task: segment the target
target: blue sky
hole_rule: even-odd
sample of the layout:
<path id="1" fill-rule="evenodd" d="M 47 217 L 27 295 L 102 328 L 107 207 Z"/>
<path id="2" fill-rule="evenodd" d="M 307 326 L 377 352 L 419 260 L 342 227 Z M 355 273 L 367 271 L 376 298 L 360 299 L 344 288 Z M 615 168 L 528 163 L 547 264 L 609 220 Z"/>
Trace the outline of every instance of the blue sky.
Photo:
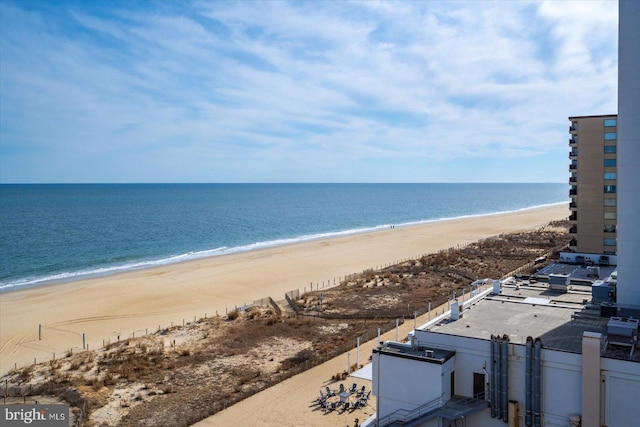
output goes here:
<path id="1" fill-rule="evenodd" d="M 617 1 L 469 1 L 459 2 L 289 1 L 173 1 L 0 1 L 0 182 L 566 182 L 568 177 L 568 116 L 617 113 Z"/>

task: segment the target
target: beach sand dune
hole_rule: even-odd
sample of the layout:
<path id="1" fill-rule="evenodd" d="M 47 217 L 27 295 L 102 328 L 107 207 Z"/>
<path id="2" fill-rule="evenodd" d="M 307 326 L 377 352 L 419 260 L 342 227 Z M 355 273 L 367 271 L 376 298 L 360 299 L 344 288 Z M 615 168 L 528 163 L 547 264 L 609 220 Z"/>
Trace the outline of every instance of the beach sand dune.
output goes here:
<path id="1" fill-rule="evenodd" d="M 347 275 L 446 248 L 471 242 L 494 235 L 538 227 L 551 221 L 566 218 L 569 212 L 566 204 L 512 213 L 444 221 L 362 234 L 301 243 L 192 261 L 98 278 L 26 289 L 0 295 L 0 372 L 4 374 L 15 366 L 20 367 L 30 363 L 46 361 L 71 349 L 82 349 L 83 342 L 90 348 L 96 348 L 107 342 L 125 338 L 197 318 L 224 313 L 228 309 L 268 296 L 283 300 L 285 291 L 327 285 Z"/>

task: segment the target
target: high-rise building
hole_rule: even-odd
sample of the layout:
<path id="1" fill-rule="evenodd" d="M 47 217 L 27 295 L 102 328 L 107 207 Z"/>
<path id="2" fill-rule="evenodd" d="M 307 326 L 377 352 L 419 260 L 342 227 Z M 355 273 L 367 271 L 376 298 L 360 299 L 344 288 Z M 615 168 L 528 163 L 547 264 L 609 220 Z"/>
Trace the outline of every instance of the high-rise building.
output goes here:
<path id="1" fill-rule="evenodd" d="M 569 154 L 570 163 L 569 168 L 570 176 L 569 181 L 570 187 L 569 194 L 571 199 L 570 232 L 572 236 L 570 247 L 576 253 L 614 255 L 618 252 L 616 247 L 617 213 L 617 115 L 607 115 L 605 116 L 592 116 L 568 117 L 571 123 L 569 129 L 571 136 L 569 140 L 570 149 Z"/>
<path id="2" fill-rule="evenodd" d="M 640 226 L 640 24 L 640 2 L 629 0 L 619 1 L 620 24 L 619 28 L 618 83 L 618 148 L 619 152 L 618 223 L 618 302 L 622 304 L 640 306 Z"/>

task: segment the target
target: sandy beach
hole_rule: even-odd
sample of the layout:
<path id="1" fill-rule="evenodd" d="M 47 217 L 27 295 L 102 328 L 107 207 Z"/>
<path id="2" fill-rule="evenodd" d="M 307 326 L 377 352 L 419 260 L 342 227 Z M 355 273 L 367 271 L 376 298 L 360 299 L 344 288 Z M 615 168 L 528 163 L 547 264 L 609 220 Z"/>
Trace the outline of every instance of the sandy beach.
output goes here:
<path id="1" fill-rule="evenodd" d="M 357 353 L 353 349 L 349 354 L 343 354 L 246 399 L 194 425 L 198 427 L 232 426 L 236 425 L 260 427 L 293 427 L 301 425 L 312 427 L 341 426 L 352 427 L 356 418 L 362 423 L 376 412 L 376 398 L 371 394 L 367 406 L 349 411 L 336 410 L 327 412 L 314 402 L 320 391 L 328 387 L 335 389 L 341 383 L 330 380 L 333 373 L 345 370 Z M 373 349 L 377 344 L 377 338 L 360 344 L 361 365 L 368 363 Z M 359 387 L 364 386 L 367 391 L 371 390 L 371 381 L 356 377 L 350 376 L 342 382 L 347 388 L 355 382 Z M 407 321 L 398 328 L 398 336 L 401 341 L 413 328 L 414 321 Z M 380 336 L 381 341 L 395 340 L 396 331 L 392 330 Z M 420 326 L 429 320 L 428 315 L 422 315 L 416 321 Z M 446 305 L 433 308 L 442 312 L 446 309 Z M 355 399 L 349 398 L 352 403 Z"/>
<path id="2" fill-rule="evenodd" d="M 454 246 L 461 245 L 494 235 L 539 227 L 551 221 L 566 218 L 569 213 L 566 204 L 506 214 L 444 221 L 408 227 L 400 227 L 376 232 L 302 243 L 197 260 L 150 269 L 133 271 L 110 276 L 21 290 L 0 295 L 0 373 L 31 363 L 46 361 L 71 349 L 82 349 L 83 339 L 90 348 L 97 348 L 106 342 L 141 334 L 174 324 L 216 314 L 267 296 L 280 300 L 286 291 L 327 285 L 346 275 Z"/>

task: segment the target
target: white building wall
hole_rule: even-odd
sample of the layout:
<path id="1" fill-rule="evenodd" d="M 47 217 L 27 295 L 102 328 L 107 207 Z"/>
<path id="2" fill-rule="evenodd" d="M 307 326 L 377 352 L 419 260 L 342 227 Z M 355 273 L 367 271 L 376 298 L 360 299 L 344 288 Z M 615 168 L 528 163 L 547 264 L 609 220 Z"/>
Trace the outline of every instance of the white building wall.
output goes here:
<path id="1" fill-rule="evenodd" d="M 442 365 L 441 377 L 442 391 L 441 395 L 444 402 L 448 401 L 454 393 L 452 392 L 451 387 L 451 372 L 455 370 L 456 360 L 455 356 L 454 356 Z"/>
<path id="2" fill-rule="evenodd" d="M 582 406 L 581 391 L 582 377 L 581 364 L 582 356 L 579 354 L 543 349 L 542 354 L 542 398 L 541 407 L 543 415 L 543 426 L 569 426 L 569 416 L 576 414 L 580 414 Z"/>
<path id="3" fill-rule="evenodd" d="M 541 353 L 542 360 L 541 397 L 541 406 L 544 426 L 569 426 L 569 416 L 581 413 L 581 384 L 582 378 L 580 354 L 544 349 Z M 416 335 L 421 345 L 455 350 L 456 394 L 471 397 L 473 393 L 473 372 L 481 372 L 484 366 L 490 373 L 490 341 L 417 330 Z M 525 369 L 526 363 L 526 346 L 522 344 L 509 343 L 509 377 L 508 400 L 519 401 L 521 420 L 523 426 L 526 412 L 526 393 L 525 389 L 526 377 Z M 491 417 L 490 408 L 466 417 L 466 426 L 506 426 L 501 419 Z M 627 362 L 627 364 L 640 369 L 640 364 Z M 635 396 L 640 396 L 640 389 Z M 640 381 L 635 384 L 640 385 Z"/>
<path id="4" fill-rule="evenodd" d="M 608 359 L 602 359 L 601 364 L 603 404 L 602 424 L 611 427 L 618 427 L 640 425 L 640 363 L 633 363 L 620 360 Z"/>
<path id="5" fill-rule="evenodd" d="M 618 155 L 618 230 L 617 234 L 618 254 L 618 278 L 617 301 L 621 304 L 640 305 L 640 262 L 638 258 L 640 251 L 640 182 L 640 27 L 640 2 L 636 0 L 619 0 L 619 47 L 618 70 Z"/>
<path id="6" fill-rule="evenodd" d="M 582 414 L 582 354 L 566 352 L 542 348 L 541 407 L 544 426 L 569 426 L 570 416 Z M 640 415 L 640 363 L 606 358 L 601 358 L 602 392 L 602 417 L 601 424 L 610 427 L 622 427 L 639 425 Z M 457 354 L 448 362 L 453 362 L 451 369 L 455 369 L 456 394 L 470 397 L 473 393 L 473 372 L 482 372 L 483 366 L 490 372 L 490 341 L 417 330 L 416 337 L 423 346 L 453 350 Z M 518 401 L 520 406 L 521 423 L 523 427 L 526 413 L 525 369 L 526 361 L 526 345 L 509 343 L 509 382 L 508 399 Z M 395 390 L 384 391 L 385 396 L 411 384 L 416 388 L 430 383 L 424 375 L 433 375 L 441 388 L 448 381 L 449 377 L 436 370 L 415 372 L 407 365 L 403 370 L 396 369 L 392 375 L 397 375 Z M 505 426 L 504 422 L 497 418 L 491 418 L 490 408 L 465 417 L 465 426 L 470 427 L 479 426 L 484 427 Z M 423 426 L 438 425 L 431 422 Z M 418 365 L 430 365 L 419 361 Z M 408 410 L 416 407 L 404 406 Z M 403 382 L 406 375 L 408 383 Z M 420 380 L 416 382 L 418 375 Z"/>
<path id="7" fill-rule="evenodd" d="M 445 401 L 450 395 L 449 376 L 455 362 L 454 357 L 442 365 L 435 363 L 387 355 L 378 354 L 373 355 L 372 375 L 374 379 L 373 393 L 376 397 L 378 418 L 382 418 L 400 409 L 412 410 L 445 394 Z"/>
<path id="8" fill-rule="evenodd" d="M 473 396 L 473 381 L 474 373 L 484 373 L 485 369 L 489 372 L 491 364 L 489 354 L 478 352 L 472 347 L 468 347 L 462 350 L 456 349 L 456 362 L 454 367 L 455 373 L 455 394 L 469 397 Z M 486 396 L 488 396 L 489 389 L 485 387 Z M 485 383 L 489 380 L 485 375 Z M 476 344 L 482 344 L 481 340 Z"/>
<path id="9" fill-rule="evenodd" d="M 490 342 L 486 340 L 461 337 L 417 330 L 415 334 L 421 345 L 451 350 L 455 350 L 456 354 L 454 367 L 455 373 L 455 394 L 469 397 L 473 395 L 473 373 L 490 372 L 491 363 L 490 352 Z M 504 422 L 497 418 L 491 418 L 490 408 L 477 412 L 466 417 L 466 426 L 501 427 L 507 426 Z M 423 424 L 423 427 L 430 427 L 438 425 L 436 420 Z M 489 389 L 485 388 L 486 396 L 489 399 Z M 513 374 L 510 373 L 510 381 Z"/>

